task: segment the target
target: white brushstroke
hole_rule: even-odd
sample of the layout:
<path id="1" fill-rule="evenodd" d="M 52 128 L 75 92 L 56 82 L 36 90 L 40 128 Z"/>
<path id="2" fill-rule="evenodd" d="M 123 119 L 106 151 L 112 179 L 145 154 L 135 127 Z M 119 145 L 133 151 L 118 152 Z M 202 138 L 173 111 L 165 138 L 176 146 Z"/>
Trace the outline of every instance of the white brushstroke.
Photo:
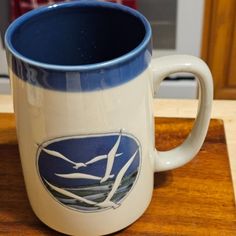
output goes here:
<path id="1" fill-rule="evenodd" d="M 72 204 L 68 205 L 67 206 L 69 207 L 80 210 L 88 211 L 88 208 L 89 207 L 83 206 L 80 205 L 80 206 Z M 91 210 L 89 211 L 97 210 L 101 208 L 95 206 L 91 206 L 89 209 Z"/>
<path id="2" fill-rule="evenodd" d="M 47 149 L 43 147 L 40 147 L 42 150 L 48 154 L 53 156 L 64 160 L 65 161 L 74 165 L 73 168 L 76 169 L 80 168 L 81 167 L 86 167 L 86 164 L 82 163 L 83 162 L 78 162 L 78 163 L 71 160 L 66 157 L 60 153 L 56 151 Z"/>
<path id="3" fill-rule="evenodd" d="M 101 177 L 92 175 L 83 173 L 75 173 L 65 174 L 61 174 L 55 173 L 55 175 L 63 178 L 74 179 L 85 179 L 96 180 L 100 180 L 103 178 Z M 114 176 L 115 175 L 110 175 L 109 178 L 113 178 Z"/>
<path id="4" fill-rule="evenodd" d="M 103 185 L 95 186 L 84 187 L 72 188 L 65 188 L 66 190 L 77 191 L 83 191 L 87 190 L 96 191 L 109 191 L 112 187 L 112 185 L 110 184 L 108 185 L 101 186 Z"/>
<path id="5" fill-rule="evenodd" d="M 92 194 L 84 196 L 82 197 L 86 197 L 86 199 L 94 201 L 94 200 L 105 197 L 107 195 L 104 193 L 98 193 L 96 194 Z"/>
<path id="6" fill-rule="evenodd" d="M 119 146 L 122 134 L 120 131 L 120 134 L 116 142 L 112 148 L 109 152 L 107 156 L 107 162 L 105 174 L 103 178 L 101 179 L 100 183 L 102 183 L 106 181 L 109 177 L 111 173 L 115 157 L 117 151 Z"/>
<path id="7" fill-rule="evenodd" d="M 51 188 L 57 192 L 62 194 L 68 197 L 71 197 L 72 198 L 88 204 L 91 205 L 95 205 L 98 203 L 90 200 L 86 200 L 88 199 L 79 196 L 68 191 L 57 187 L 48 182 L 45 178 L 44 180 Z"/>
<path id="8" fill-rule="evenodd" d="M 89 194 L 82 197 L 86 198 L 87 200 L 91 200 L 93 201 L 97 199 L 105 197 L 107 195 L 104 193 L 98 193 L 96 194 Z M 76 204 L 77 202 L 77 200 L 75 199 L 62 198 L 58 197 L 58 201 L 59 200 L 64 203 L 69 204 Z"/>
<path id="9" fill-rule="evenodd" d="M 95 206 L 104 207 L 117 207 L 118 205 L 112 202 L 111 201 L 106 203 L 106 206 L 99 206 L 97 202 L 90 200 L 87 199 L 79 196 L 64 189 L 59 188 L 55 186 L 50 183 L 45 179 L 43 180 L 54 190 L 59 193 L 63 195 L 80 201 L 81 202 L 87 203 L 87 204 Z"/>
<path id="10" fill-rule="evenodd" d="M 89 161 L 85 163 L 85 165 L 89 165 L 101 160 L 107 159 L 108 157 L 108 155 L 100 155 L 95 157 Z M 122 155 L 124 153 L 119 153 L 114 156 L 117 157 L 118 157 Z"/>
<path id="11" fill-rule="evenodd" d="M 104 207 L 112 206 L 113 207 L 115 208 L 119 206 L 120 205 L 116 204 L 113 206 L 112 205 L 111 199 L 117 190 L 121 182 L 124 175 L 132 163 L 138 151 L 139 150 L 136 150 L 132 157 L 129 160 L 122 168 L 117 175 L 117 176 L 114 183 L 112 188 L 107 197 L 103 202 L 97 204 L 97 206 Z"/>

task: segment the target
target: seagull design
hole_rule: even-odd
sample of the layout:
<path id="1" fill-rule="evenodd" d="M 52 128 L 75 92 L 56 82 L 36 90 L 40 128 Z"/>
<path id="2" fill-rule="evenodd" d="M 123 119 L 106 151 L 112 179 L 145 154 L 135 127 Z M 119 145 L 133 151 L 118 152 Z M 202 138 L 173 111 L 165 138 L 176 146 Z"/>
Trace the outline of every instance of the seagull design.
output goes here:
<path id="1" fill-rule="evenodd" d="M 89 165 L 99 161 L 102 160 L 109 158 L 108 157 L 108 155 L 100 155 L 95 157 L 89 161 L 85 163 L 85 165 Z M 119 153 L 114 156 L 117 157 L 118 157 L 122 155 L 124 153 Z"/>
<path id="2" fill-rule="evenodd" d="M 100 183 L 102 183 L 106 181 L 109 177 L 111 173 L 115 157 L 121 140 L 122 133 L 120 131 L 120 134 L 116 142 L 112 148 L 109 152 L 107 156 L 107 162 L 105 174 L 103 178 L 101 179 Z"/>
<path id="3" fill-rule="evenodd" d="M 56 182 L 52 183 L 42 176 L 42 179 L 49 190 L 60 202 L 77 209 L 82 209 L 90 211 L 99 209 L 114 208 L 119 207 L 123 198 L 130 190 L 138 173 L 137 166 L 140 161 L 133 163 L 139 152 L 139 147 L 138 143 L 135 149 L 131 146 L 127 146 L 128 148 L 132 148 L 131 154 L 127 157 L 125 151 L 118 152 L 118 150 L 126 149 L 120 146 L 122 135 L 122 129 L 116 135 L 112 145 L 105 154 L 95 156 L 91 155 L 85 157 L 81 156 L 77 153 L 78 159 L 74 158 L 70 159 L 62 153 L 53 150 L 45 145 L 38 145 L 39 150 L 49 155 L 43 155 L 43 158 L 57 158 L 71 164 L 68 173 L 55 173 L 58 171 L 54 171 L 55 180 Z M 75 182 L 77 187 L 70 187 L 66 185 L 68 187 L 60 187 L 56 186 L 58 181 L 63 181 L 59 178 L 69 179 L 67 180 L 62 180 L 68 183 L 77 179 L 93 180 L 96 182 L 86 182 L 86 184 L 82 184 L 79 182 Z M 102 160 L 107 160 L 101 163 L 103 168 L 98 173 L 91 171 L 99 167 L 95 164 L 93 167 L 93 164 Z M 118 165 L 120 157 L 123 166 Z M 84 167 L 82 171 L 77 170 L 82 167 Z M 116 160 L 118 163 L 114 167 Z M 72 168 L 76 169 L 74 172 Z M 111 182 L 107 180 L 112 179 Z M 68 156 L 71 157 L 72 153 Z M 80 160 L 82 162 L 76 162 Z M 129 175 L 127 172 L 129 169 Z M 56 191 L 59 194 L 55 194 Z M 60 166 L 61 162 L 59 162 Z"/>
<path id="4" fill-rule="evenodd" d="M 135 157 L 138 152 L 138 150 L 136 150 L 132 157 L 129 160 L 122 168 L 119 173 L 118 173 L 114 183 L 111 190 L 106 198 L 103 202 L 96 202 L 79 196 L 64 189 L 62 189 L 53 185 L 50 183 L 44 178 L 44 180 L 51 188 L 57 192 L 62 194 L 65 196 L 70 197 L 72 198 L 88 204 L 90 205 L 97 206 L 103 208 L 111 207 L 116 208 L 120 205 L 118 204 L 117 204 L 111 201 L 111 200 L 113 196 L 117 190 L 121 182 L 124 175 L 132 163 Z"/>
<path id="5" fill-rule="evenodd" d="M 76 179 L 85 179 L 96 180 L 100 180 L 103 178 L 101 177 L 92 175 L 83 173 L 77 173 L 61 174 L 55 173 L 55 175 L 63 178 Z M 114 176 L 115 175 L 110 175 L 109 178 L 113 178 Z"/>
<path id="6" fill-rule="evenodd" d="M 87 203 L 87 204 L 95 206 L 103 207 L 118 207 L 118 205 L 117 204 L 110 201 L 105 204 L 107 205 L 102 206 L 102 205 L 100 206 L 99 203 L 91 200 L 89 200 L 83 197 L 81 197 L 64 189 L 59 188 L 55 186 L 50 183 L 45 179 L 43 180 L 55 191 L 59 193 L 64 195 L 65 196 L 70 197 L 74 199 L 79 200 L 81 202 Z"/>
<path id="7" fill-rule="evenodd" d="M 79 169 L 81 167 L 86 167 L 86 164 L 82 163 L 83 162 L 78 162 L 78 163 L 71 160 L 66 157 L 60 153 L 56 151 L 47 149 L 43 147 L 40 147 L 43 151 L 50 155 L 64 160 L 65 161 L 74 165 L 73 168 L 75 169 Z"/>
<path id="8" fill-rule="evenodd" d="M 50 183 L 44 178 L 44 180 L 51 188 L 57 192 L 62 194 L 68 197 L 70 197 L 74 199 L 79 200 L 81 202 L 87 203 L 87 204 L 91 205 L 95 205 L 98 203 L 90 200 L 86 200 L 88 199 L 79 196 L 66 190 L 55 186 Z"/>
<path id="9" fill-rule="evenodd" d="M 107 197 L 103 202 L 97 204 L 97 206 L 104 207 L 112 206 L 114 208 L 118 207 L 119 205 L 112 202 L 111 199 L 117 190 L 121 182 L 124 175 L 132 163 L 138 151 L 139 150 L 136 150 L 132 157 L 129 160 L 122 168 L 119 173 L 118 173 L 112 188 Z"/>
<path id="10" fill-rule="evenodd" d="M 86 167 L 86 166 L 94 163 L 98 161 L 103 160 L 108 158 L 108 155 L 100 155 L 93 158 L 87 162 L 86 163 L 80 162 L 78 162 L 78 163 L 71 160 L 60 153 L 56 151 L 47 149 L 43 147 L 40 147 L 42 150 L 48 154 L 58 158 L 60 158 L 74 165 L 73 168 L 75 169 L 79 169 L 81 167 Z M 122 155 L 124 153 L 119 153 L 114 156 L 117 157 L 118 157 Z"/>

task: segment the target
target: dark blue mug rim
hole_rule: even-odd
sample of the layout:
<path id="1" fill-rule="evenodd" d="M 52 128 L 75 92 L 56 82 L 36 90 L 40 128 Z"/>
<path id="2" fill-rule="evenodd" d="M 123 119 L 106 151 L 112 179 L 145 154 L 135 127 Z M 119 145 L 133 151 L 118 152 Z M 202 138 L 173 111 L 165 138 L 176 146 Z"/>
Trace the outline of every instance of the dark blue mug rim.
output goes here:
<path id="1" fill-rule="evenodd" d="M 137 55 L 145 50 L 150 42 L 151 38 L 151 27 L 148 21 L 142 14 L 135 10 L 129 7 L 119 4 L 108 2 L 101 2 L 97 1 L 89 2 L 82 1 L 80 2 L 70 2 L 55 4 L 47 6 L 40 7 L 25 14 L 13 21 L 8 28 L 5 35 L 5 45 L 10 52 L 17 58 L 21 60 L 34 66 L 40 67 L 45 69 L 63 71 L 85 71 L 103 69 L 115 66 L 125 63 L 131 60 L 137 56 Z M 142 22 L 145 30 L 145 35 L 143 39 L 138 46 L 129 52 L 119 57 L 106 61 L 92 64 L 80 65 L 59 65 L 40 62 L 31 59 L 26 57 L 17 51 L 14 47 L 12 43 L 12 37 L 16 29 L 28 20 L 37 15 L 42 14 L 49 11 L 53 11 L 54 8 L 66 8 L 73 7 L 76 6 L 97 6 L 105 8 L 116 9 L 131 15 L 135 17 Z"/>

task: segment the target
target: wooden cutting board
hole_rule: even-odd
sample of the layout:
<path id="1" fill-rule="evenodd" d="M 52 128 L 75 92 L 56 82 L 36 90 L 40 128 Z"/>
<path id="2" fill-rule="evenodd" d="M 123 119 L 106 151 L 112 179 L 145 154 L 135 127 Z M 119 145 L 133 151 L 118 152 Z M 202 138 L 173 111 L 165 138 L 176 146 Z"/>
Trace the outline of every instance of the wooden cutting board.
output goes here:
<path id="1" fill-rule="evenodd" d="M 130 226 L 114 235 L 201 235 L 236 235 L 236 215 L 232 185 L 223 124 L 222 120 L 211 120 L 210 126 L 207 137 L 203 146 L 196 158 L 188 164 L 178 169 L 155 174 L 155 183 L 152 201 L 147 210 L 140 219 Z M 31 235 L 62 235 L 47 227 L 36 218 L 30 207 L 25 190 L 16 139 L 14 118 L 12 114 L 0 114 L 0 235 Z M 181 143 L 190 131 L 193 123 L 193 119 L 158 118 L 156 121 L 156 145 L 159 150 L 166 150 L 174 147 Z"/>

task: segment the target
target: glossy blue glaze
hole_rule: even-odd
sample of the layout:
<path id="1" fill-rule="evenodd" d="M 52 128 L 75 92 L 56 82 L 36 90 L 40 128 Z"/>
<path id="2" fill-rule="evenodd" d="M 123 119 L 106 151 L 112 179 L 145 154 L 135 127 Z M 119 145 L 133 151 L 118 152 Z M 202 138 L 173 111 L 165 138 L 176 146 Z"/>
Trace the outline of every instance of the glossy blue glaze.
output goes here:
<path id="1" fill-rule="evenodd" d="M 32 11 L 24 15 L 11 24 L 6 33 L 5 37 L 5 41 L 9 56 L 8 57 L 14 73 L 21 79 L 34 85 L 53 90 L 68 91 L 90 91 L 104 89 L 120 85 L 133 79 L 146 69 L 151 59 L 151 31 L 149 23 L 141 14 L 134 10 L 118 4 L 90 1 L 92 2 L 73 2 L 53 5 L 48 7 L 43 7 Z"/>

